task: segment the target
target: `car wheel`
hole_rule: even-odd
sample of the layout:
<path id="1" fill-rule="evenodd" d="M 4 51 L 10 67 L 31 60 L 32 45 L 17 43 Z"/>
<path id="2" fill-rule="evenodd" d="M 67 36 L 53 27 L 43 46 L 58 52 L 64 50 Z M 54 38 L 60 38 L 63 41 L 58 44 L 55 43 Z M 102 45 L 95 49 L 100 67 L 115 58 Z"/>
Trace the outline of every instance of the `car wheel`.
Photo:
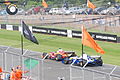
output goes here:
<path id="1" fill-rule="evenodd" d="M 42 60 L 47 54 L 47 53 L 43 53 L 42 56 Z M 47 59 L 49 57 L 47 56 L 45 59 Z"/>
<path id="2" fill-rule="evenodd" d="M 99 66 L 102 66 L 103 64 L 103 62 L 101 58 L 99 58 L 98 57 L 97 62 L 96 64 Z"/>
<path id="3" fill-rule="evenodd" d="M 78 64 L 82 67 L 86 64 L 87 60 L 82 59 L 84 60 L 82 61 Z"/>
<path id="4" fill-rule="evenodd" d="M 7 13 L 10 15 L 15 15 L 18 11 L 17 6 L 15 4 L 11 4 L 7 6 L 6 9 Z"/>
<path id="5" fill-rule="evenodd" d="M 56 56 L 56 61 L 62 60 L 62 55 L 58 54 Z"/>
<path id="6" fill-rule="evenodd" d="M 70 60 L 69 59 L 68 64 L 70 64 L 74 61 Z"/>
<path id="7" fill-rule="evenodd" d="M 64 64 L 68 64 L 69 62 L 69 58 L 64 58 L 63 62 Z"/>

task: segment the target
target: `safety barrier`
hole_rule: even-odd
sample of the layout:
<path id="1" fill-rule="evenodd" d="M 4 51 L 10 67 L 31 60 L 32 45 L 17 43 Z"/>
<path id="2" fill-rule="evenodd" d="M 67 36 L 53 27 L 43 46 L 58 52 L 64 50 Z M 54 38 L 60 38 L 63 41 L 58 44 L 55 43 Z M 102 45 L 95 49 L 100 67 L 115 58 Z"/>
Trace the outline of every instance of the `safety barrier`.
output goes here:
<path id="1" fill-rule="evenodd" d="M 76 38 L 81 38 L 82 34 L 81 31 L 70 30 L 62 29 L 49 28 L 39 27 L 33 26 L 31 26 L 29 27 L 32 32 L 46 34 L 54 35 L 63 36 L 70 37 L 73 38 L 71 37 Z M 98 33 L 89 32 L 94 39 L 96 40 L 105 41 L 112 42 L 116 42 L 117 43 L 118 42 L 117 38 L 118 40 L 117 35 L 110 34 Z M 21 27 L 19 26 L 20 27 L 12 25 L 1 24 L 0 29 L 12 30 L 16 30 L 21 31 Z"/>
<path id="2" fill-rule="evenodd" d="M 11 72 L 11 68 L 14 67 L 16 68 L 19 64 L 20 66 L 21 64 L 23 72 L 24 71 L 30 71 L 27 73 L 23 74 L 23 76 L 29 78 L 29 79 L 26 80 L 30 80 L 30 78 L 33 80 L 120 80 L 120 67 L 118 66 L 106 64 L 103 64 L 103 66 L 95 67 L 88 67 L 88 66 L 84 68 L 78 66 L 70 65 L 65 65 L 60 62 L 52 60 L 44 59 L 46 60 L 41 59 L 40 57 L 42 53 L 38 52 L 31 51 L 27 50 L 24 50 L 24 55 L 21 55 L 21 49 L 17 48 L 15 48 L 4 46 L 0 46 L 0 67 L 2 67 L 4 71 L 6 71 Z"/>

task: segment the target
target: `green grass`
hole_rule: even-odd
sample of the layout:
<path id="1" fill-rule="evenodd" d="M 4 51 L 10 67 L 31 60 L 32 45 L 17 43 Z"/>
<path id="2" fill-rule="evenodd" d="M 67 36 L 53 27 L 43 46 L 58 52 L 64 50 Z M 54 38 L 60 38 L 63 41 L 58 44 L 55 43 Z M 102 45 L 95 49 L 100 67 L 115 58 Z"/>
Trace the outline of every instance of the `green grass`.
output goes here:
<path id="1" fill-rule="evenodd" d="M 24 49 L 28 49 L 30 50 L 42 52 L 47 52 L 56 51 L 59 49 L 57 48 L 62 48 L 62 49 L 67 51 L 68 50 L 75 51 L 80 57 L 81 53 L 81 39 L 75 38 L 70 38 L 58 36 L 52 35 L 36 34 L 34 34 L 38 40 L 40 44 L 38 45 L 35 44 L 24 38 Z M 104 49 L 106 53 L 103 55 L 99 53 L 97 53 L 92 49 L 88 47 L 84 46 L 84 50 L 87 54 L 92 55 L 101 55 L 104 61 L 104 63 L 116 65 L 120 65 L 119 62 L 120 64 L 120 49 L 119 51 L 120 47 L 120 44 L 116 43 L 106 42 L 101 41 L 97 41 L 98 44 Z M 0 30 L 0 45 L 12 46 L 13 47 L 20 48 L 21 42 L 20 43 L 21 37 L 20 32 L 16 31 L 10 31 L 4 30 Z"/>

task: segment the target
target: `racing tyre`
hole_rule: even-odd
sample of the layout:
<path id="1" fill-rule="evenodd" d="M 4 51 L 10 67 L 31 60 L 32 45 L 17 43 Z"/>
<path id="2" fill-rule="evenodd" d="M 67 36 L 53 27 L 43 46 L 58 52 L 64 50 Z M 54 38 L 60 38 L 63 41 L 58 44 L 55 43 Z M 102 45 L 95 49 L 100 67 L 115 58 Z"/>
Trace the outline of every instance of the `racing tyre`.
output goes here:
<path id="1" fill-rule="evenodd" d="M 82 59 L 84 60 L 82 61 L 78 64 L 82 67 L 86 64 L 87 60 Z"/>
<path id="2" fill-rule="evenodd" d="M 64 64 L 68 64 L 69 62 L 69 58 L 64 58 L 63 62 Z"/>
<path id="3" fill-rule="evenodd" d="M 45 55 L 47 55 L 47 53 L 43 53 L 42 55 L 42 59 L 46 56 L 45 60 L 46 59 L 49 57 Z"/>
<path id="4" fill-rule="evenodd" d="M 70 64 L 74 61 L 70 60 L 69 59 L 68 64 Z"/>
<path id="5" fill-rule="evenodd" d="M 62 55 L 58 54 L 56 56 L 56 61 L 58 61 L 62 60 Z"/>
<path id="6" fill-rule="evenodd" d="M 18 11 L 18 9 L 16 5 L 15 4 L 11 4 L 7 6 L 6 9 L 7 13 L 10 15 L 15 15 Z"/>
<path id="7" fill-rule="evenodd" d="M 99 66 L 102 66 L 103 65 L 103 61 L 102 61 L 101 57 L 97 59 L 97 63 L 95 63 Z"/>

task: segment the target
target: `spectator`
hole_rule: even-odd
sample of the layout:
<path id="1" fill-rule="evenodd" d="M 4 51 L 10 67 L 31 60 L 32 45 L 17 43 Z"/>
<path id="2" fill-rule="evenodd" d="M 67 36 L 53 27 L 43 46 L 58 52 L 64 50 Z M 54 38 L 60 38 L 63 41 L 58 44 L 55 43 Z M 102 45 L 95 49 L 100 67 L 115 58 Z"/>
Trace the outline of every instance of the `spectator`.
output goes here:
<path id="1" fill-rule="evenodd" d="M 2 68 L 0 66 L 0 80 L 3 80 L 1 78 L 2 72 Z"/>
<path id="2" fill-rule="evenodd" d="M 23 71 L 21 70 L 21 66 L 17 66 L 16 72 L 16 76 L 17 80 L 22 80 L 22 74 L 25 73 L 30 72 L 28 71 Z"/>
<path id="3" fill-rule="evenodd" d="M 0 73 L 2 73 L 2 68 L 0 66 Z"/>
<path id="4" fill-rule="evenodd" d="M 8 77 L 9 77 L 10 80 L 10 73 L 8 72 L 3 71 L 2 68 L 0 67 L 0 80 L 3 80 L 3 79 L 8 80 Z M 4 73 L 7 73 L 7 76 L 6 77 Z M 7 76 L 9 76 L 7 77 Z"/>
<path id="5" fill-rule="evenodd" d="M 17 80 L 16 76 L 16 72 L 15 68 L 10 69 L 13 71 L 10 73 L 10 80 Z"/>

